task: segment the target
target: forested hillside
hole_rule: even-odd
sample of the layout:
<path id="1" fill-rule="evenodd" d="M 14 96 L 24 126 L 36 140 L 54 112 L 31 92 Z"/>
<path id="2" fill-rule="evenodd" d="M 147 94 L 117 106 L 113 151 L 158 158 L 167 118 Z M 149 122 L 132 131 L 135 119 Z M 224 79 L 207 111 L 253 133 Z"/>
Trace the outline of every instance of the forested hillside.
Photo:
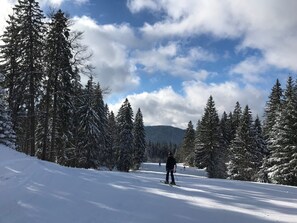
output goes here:
<path id="1" fill-rule="evenodd" d="M 185 130 L 170 126 L 145 126 L 146 140 L 146 157 L 148 161 L 157 162 L 165 162 L 169 151 L 173 152 L 177 155 L 179 148 L 180 150 L 180 145 L 182 144 L 185 132 Z"/>
<path id="2" fill-rule="evenodd" d="M 159 125 L 161 126 L 145 126 L 146 140 L 148 142 L 150 141 L 154 143 L 160 142 L 158 143 L 170 143 L 179 145 L 182 143 L 185 132 L 185 130 L 178 128 L 170 126 L 163 126 Z"/>

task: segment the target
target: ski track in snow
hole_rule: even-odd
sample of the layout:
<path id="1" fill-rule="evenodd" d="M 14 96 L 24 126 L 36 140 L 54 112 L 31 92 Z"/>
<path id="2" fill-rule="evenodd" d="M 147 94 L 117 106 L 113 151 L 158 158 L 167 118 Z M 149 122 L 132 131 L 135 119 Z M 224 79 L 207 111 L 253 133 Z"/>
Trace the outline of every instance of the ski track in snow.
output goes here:
<path id="1" fill-rule="evenodd" d="M 91 223 L 95 222 L 112 223 L 164 223 L 233 223 L 297 223 L 297 188 L 295 187 L 248 182 L 213 179 L 205 178 L 205 171 L 192 168 L 184 168 L 179 166 L 176 175 L 176 180 L 180 187 L 164 185 L 159 182 L 165 178 L 164 164 L 160 165 L 151 163 L 144 163 L 139 171 L 127 173 L 91 170 L 62 167 L 56 164 L 45 162 L 25 155 L 9 149 L 4 146 L 0 145 L 0 223 L 50 223 L 55 222 L 68 223 Z"/>

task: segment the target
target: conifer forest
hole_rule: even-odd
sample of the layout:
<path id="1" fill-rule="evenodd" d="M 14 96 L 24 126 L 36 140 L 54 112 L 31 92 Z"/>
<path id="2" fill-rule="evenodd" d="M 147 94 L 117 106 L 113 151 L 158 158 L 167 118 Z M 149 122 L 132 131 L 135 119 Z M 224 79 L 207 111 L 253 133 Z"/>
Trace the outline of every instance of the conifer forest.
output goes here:
<path id="1" fill-rule="evenodd" d="M 249 105 L 242 106 L 238 101 L 232 112 L 224 112 L 219 116 L 215 104 L 215 98 L 209 97 L 200 120 L 189 121 L 183 142 L 179 147 L 173 146 L 164 147 L 150 144 L 145 141 L 145 133 L 141 109 L 137 110 L 135 116 L 128 98 L 124 102 L 116 115 L 103 100 L 106 90 L 93 80 L 94 70 L 90 60 L 91 55 L 86 47 L 80 41 L 84 33 L 71 30 L 71 21 L 62 10 L 53 11 L 47 19 L 36 0 L 18 0 L 8 20 L 4 33 L 1 37 L 0 60 L 0 143 L 32 156 L 66 166 L 98 169 L 103 166 L 111 170 L 115 169 L 126 172 L 132 169 L 139 169 L 141 163 L 149 157 L 155 161 L 164 160 L 168 150 L 174 150 L 176 158 L 187 165 L 206 169 L 208 177 L 248 181 L 256 181 L 297 186 L 297 81 L 289 75 L 286 85 L 282 87 L 278 79 L 272 89 L 264 109 L 264 117 L 259 117 L 251 112 Z M 84 87 L 80 79 L 82 74 L 90 78 Z"/>
<path id="2" fill-rule="evenodd" d="M 58 163 L 67 166 L 89 168 L 97 168 L 104 165 L 111 170 L 116 166 L 118 170 L 125 171 L 138 167 L 144 158 L 145 146 L 145 138 L 142 113 L 138 110 L 134 120 L 132 108 L 127 98 L 116 116 L 110 111 L 103 99 L 104 92 L 99 83 L 94 83 L 92 66 L 88 60 L 91 56 L 86 47 L 79 42 L 83 33 L 71 31 L 71 22 L 63 11 L 59 10 L 51 13 L 50 19 L 45 20 L 45 16 L 38 3 L 34 0 L 19 0 L 13 9 L 13 13 L 9 17 L 5 31 L 1 38 L 3 42 L 0 52 L 1 92 L 1 115 L 0 142 L 32 156 L 36 156 L 41 159 Z M 86 86 L 82 86 L 80 79 L 81 73 L 90 77 Z"/>

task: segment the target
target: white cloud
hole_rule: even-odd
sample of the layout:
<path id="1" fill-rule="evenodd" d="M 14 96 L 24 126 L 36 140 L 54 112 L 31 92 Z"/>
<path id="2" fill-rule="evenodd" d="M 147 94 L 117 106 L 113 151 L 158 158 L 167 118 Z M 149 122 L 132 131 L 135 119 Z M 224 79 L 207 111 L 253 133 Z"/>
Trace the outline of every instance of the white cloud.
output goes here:
<path id="1" fill-rule="evenodd" d="M 185 105 L 186 101 L 182 96 L 178 94 L 170 87 L 165 87 L 159 90 L 150 93 L 144 92 L 140 94 L 135 94 L 127 96 L 135 113 L 139 107 L 143 113 L 144 119 L 144 125 L 158 125 L 165 124 L 180 127 L 184 127 L 188 122 L 188 109 Z M 113 105 L 110 105 L 110 109 L 117 113 L 123 101 L 121 101 Z"/>
<path id="2" fill-rule="evenodd" d="M 155 12 L 161 12 L 165 14 L 164 19 L 153 24 L 145 24 L 142 29 L 145 36 L 150 39 L 162 38 L 174 36 L 183 37 L 204 34 L 210 34 L 218 38 L 238 38 L 242 39 L 241 47 L 245 48 L 248 47 L 258 49 L 262 52 L 264 58 L 267 62 L 280 68 L 287 68 L 297 72 L 297 65 L 296 61 L 297 53 L 297 16 L 296 11 L 297 5 L 297 1 L 293 0 L 282 1 L 276 0 L 262 0 L 264 1 L 253 0 L 247 1 L 221 0 L 186 0 L 182 1 L 170 0 L 152 0 L 148 1 L 142 0 L 130 0 L 128 6 L 130 10 L 134 13 L 140 12 L 141 10 L 148 9 Z"/>
<path id="3" fill-rule="evenodd" d="M 93 53 L 92 63 L 95 67 L 95 78 L 103 87 L 107 87 L 111 89 L 114 94 L 138 86 L 139 82 L 139 77 L 136 76 L 134 67 L 130 62 L 128 57 L 129 47 L 137 42 L 132 29 L 127 25 L 101 25 L 89 17 L 84 16 L 82 17 L 76 17 L 73 19 L 74 23 L 74 29 L 80 31 L 84 31 L 83 43 L 91 49 Z"/>
<path id="4" fill-rule="evenodd" d="M 168 0 L 164 0 L 160 1 L 156 0 L 154 1 L 159 7 L 151 7 L 143 5 L 138 7 L 139 11 L 146 8 L 157 11 L 156 10 L 164 12 L 167 15 L 164 20 L 153 24 L 146 23 L 142 30 L 149 38 L 162 38 L 165 36 L 185 36 L 198 35 L 204 33 L 210 33 L 216 36 L 222 37 L 238 37 L 241 33 L 241 27 L 237 20 L 230 15 L 230 10 L 225 10 L 228 6 L 228 2 L 224 1 L 208 0 L 209 1 L 189 0 L 182 1 Z M 141 4 L 142 1 L 135 0 L 131 1 L 130 8 L 134 9 L 133 4 Z"/>
<path id="5" fill-rule="evenodd" d="M 170 42 L 164 46 L 159 46 L 149 50 L 137 50 L 132 54 L 133 59 L 132 59 L 135 64 L 140 64 L 144 66 L 143 70 L 149 73 L 152 73 L 160 71 L 171 75 L 176 76 L 182 77 L 186 79 L 206 79 L 209 73 L 204 70 L 196 70 L 195 67 L 201 61 L 215 61 L 215 56 L 200 47 L 195 48 L 191 48 L 188 52 L 183 52 L 182 48 L 178 42 Z"/>
<path id="6" fill-rule="evenodd" d="M 230 82 L 205 84 L 205 83 L 197 81 L 190 81 L 188 82 L 184 82 L 184 89 L 187 100 L 190 104 L 195 106 L 196 109 L 204 108 L 207 100 L 210 95 L 212 95 L 216 104 L 217 111 L 221 114 L 225 111 L 228 112 L 233 111 L 236 102 L 238 101 L 242 106 L 249 105 L 254 115 L 258 114 L 261 116 L 263 112 L 264 104 L 266 93 L 256 88 L 251 85 L 247 85 L 243 88 L 237 83 L 232 81 Z"/>
<path id="7" fill-rule="evenodd" d="M 232 75 L 236 74 L 240 74 L 242 77 L 243 82 L 248 83 L 259 83 L 264 81 L 263 76 L 260 75 L 264 73 L 264 72 L 268 70 L 269 66 L 263 59 L 256 57 L 248 57 L 243 61 L 233 67 L 230 71 L 230 72 Z"/>
<path id="8" fill-rule="evenodd" d="M 61 5 L 63 5 L 61 4 L 67 0 L 40 0 L 37 2 L 39 2 L 41 7 L 50 6 L 59 7 Z"/>
<path id="9" fill-rule="evenodd" d="M 128 0 L 127 3 L 127 5 L 131 12 L 136 13 L 142 10 L 142 9 L 149 8 L 155 10 L 159 9 L 158 3 L 153 0 L 140 0 L 136 1 L 132 0 Z"/>
<path id="10" fill-rule="evenodd" d="M 217 75 L 204 69 L 197 68 L 201 61 L 214 62 L 218 60 L 217 56 L 200 47 L 185 49 L 181 42 L 175 41 L 167 42 L 167 37 L 185 37 L 203 34 L 210 34 L 218 38 L 238 38 L 243 39 L 238 49 L 255 48 L 261 51 L 263 58 L 250 57 L 230 69 L 232 75 L 239 74 L 246 83 L 260 82 L 261 78 L 258 74 L 265 71 L 269 65 L 273 65 L 297 70 L 296 56 L 297 48 L 297 25 L 295 9 L 295 1 L 289 0 L 285 3 L 275 0 L 252 1 L 210 0 L 206 1 L 198 0 L 129 0 L 127 4 L 132 13 L 136 13 L 148 9 L 155 13 L 161 12 L 163 20 L 153 24 L 147 24 L 142 27 L 139 33 L 135 34 L 135 30 L 127 24 L 113 24 L 101 25 L 88 16 L 74 17 L 74 28 L 80 31 L 84 31 L 84 44 L 89 46 L 94 55 L 92 63 L 96 68 L 96 78 L 103 87 L 110 87 L 113 94 L 130 90 L 139 86 L 140 80 L 137 74 L 136 65 L 141 64 L 147 73 L 162 72 L 184 78 L 182 93 L 177 93 L 170 87 L 163 87 L 156 91 L 134 94 L 127 96 L 135 112 L 139 106 L 144 114 L 144 121 L 146 125 L 165 124 L 186 128 L 188 121 L 192 120 L 194 124 L 200 119 L 209 96 L 213 96 L 219 113 L 232 111 L 237 100 L 244 106 L 248 103 L 254 114 L 262 115 L 266 94 L 248 84 L 243 88 L 234 82 L 226 82 L 215 84 L 208 84 L 201 82 L 211 75 Z M 7 16 L 12 6 L 15 1 L 1 0 L 0 16 L 0 32 L 5 23 L 3 17 Z M 53 5 L 58 6 L 69 0 L 40 0 L 42 6 Z M 123 101 L 109 106 L 112 110 L 117 111 Z"/>
<path id="11" fill-rule="evenodd" d="M 191 121 L 196 124 L 203 114 L 209 96 L 212 95 L 220 117 L 225 110 L 228 113 L 233 111 L 237 101 L 239 101 L 242 107 L 248 104 L 254 115 L 262 116 L 263 110 L 265 93 L 249 85 L 242 89 L 236 82 L 227 82 L 219 84 L 208 84 L 198 81 L 187 81 L 189 82 L 184 82 L 183 87 L 184 94 L 182 95 L 174 91 L 170 86 L 151 92 L 145 92 L 138 94 L 129 95 L 128 97 L 134 112 L 140 107 L 144 117 L 144 125 L 156 125 L 163 124 L 170 125 L 182 128 L 186 128 L 189 121 Z M 110 105 L 110 109 L 117 113 L 123 101 L 122 99 L 120 102 Z"/>

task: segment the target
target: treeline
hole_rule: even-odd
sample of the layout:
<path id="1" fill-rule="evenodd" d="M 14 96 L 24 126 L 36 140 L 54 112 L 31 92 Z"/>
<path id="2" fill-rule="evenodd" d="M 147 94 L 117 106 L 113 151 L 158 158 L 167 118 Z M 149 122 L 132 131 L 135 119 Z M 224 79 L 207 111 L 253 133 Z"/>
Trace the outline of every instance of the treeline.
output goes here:
<path id="1" fill-rule="evenodd" d="M 168 143 L 164 142 L 162 143 L 158 142 L 154 142 L 148 141 L 146 147 L 146 160 L 150 162 L 166 162 L 168 155 L 169 152 L 177 153 L 178 149 L 179 149 L 179 145 L 172 143 Z"/>
<path id="2" fill-rule="evenodd" d="M 93 69 L 89 61 L 90 55 L 85 47 L 79 42 L 82 37 L 82 32 L 74 32 L 70 30 L 71 20 L 60 10 L 52 13 L 51 17 L 46 20 L 44 15 L 38 3 L 34 0 L 19 0 L 13 9 L 13 13 L 9 17 L 5 31 L 1 38 L 3 44 L 0 49 L 0 70 L 1 76 L 0 103 L 1 114 L 0 121 L 0 142 L 32 156 L 36 156 L 42 159 L 58 163 L 62 165 L 89 168 L 97 168 L 101 166 L 106 166 L 111 170 L 115 167 L 121 171 L 127 171 L 132 168 L 138 168 L 144 158 L 145 146 L 145 137 L 142 114 L 140 108 L 137 112 L 134 120 L 133 113 L 128 98 L 124 101 L 116 117 L 104 102 L 103 97 L 104 92 L 98 83 L 94 83 L 92 76 Z M 90 76 L 88 83 L 84 86 L 79 82 L 82 74 Z"/>
<path id="3" fill-rule="evenodd" d="M 212 95 L 210 96 L 206 105 L 202 118 L 198 121 L 195 131 L 191 121 L 189 122 L 180 153 L 181 160 L 189 165 L 201 168 L 206 168 L 209 177 L 214 178 L 225 178 L 238 180 L 267 182 L 297 186 L 297 83 L 290 76 L 287 81 L 286 88 L 282 89 L 278 79 L 273 87 L 265 108 L 264 119 L 262 123 L 257 115 L 255 120 L 248 105 L 242 109 L 238 101 L 233 111 L 228 114 L 225 112 L 219 118 Z"/>

